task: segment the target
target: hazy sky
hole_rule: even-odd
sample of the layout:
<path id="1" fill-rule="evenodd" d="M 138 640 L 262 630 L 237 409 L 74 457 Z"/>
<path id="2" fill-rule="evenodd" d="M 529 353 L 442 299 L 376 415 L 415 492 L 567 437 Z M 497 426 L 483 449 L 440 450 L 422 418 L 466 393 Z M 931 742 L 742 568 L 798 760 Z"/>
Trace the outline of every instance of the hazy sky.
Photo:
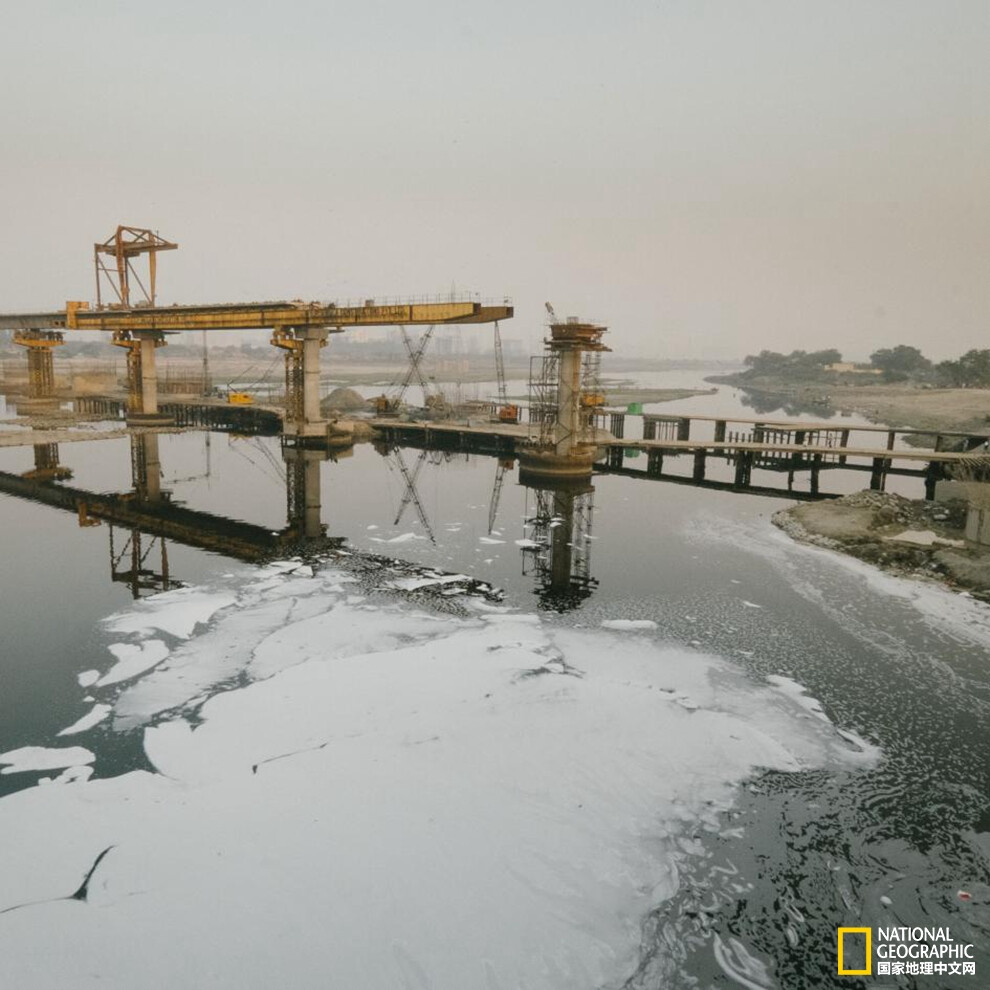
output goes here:
<path id="1" fill-rule="evenodd" d="M 284 298 L 326 299 L 468 290 L 515 298 L 517 317 L 504 332 L 539 340 L 545 298 L 566 313 L 605 320 L 616 351 L 661 356 L 738 356 L 754 349 L 835 346 L 856 358 L 877 347 L 906 341 L 939 358 L 990 344 L 990 2 L 986 0 L 666 0 L 450 2 L 184 2 L 11 2 L 0 3 L 0 311 L 61 305 L 66 298 L 94 298 L 91 248 L 120 222 L 153 227 L 182 246 L 159 262 L 160 297 L 164 303 Z"/>

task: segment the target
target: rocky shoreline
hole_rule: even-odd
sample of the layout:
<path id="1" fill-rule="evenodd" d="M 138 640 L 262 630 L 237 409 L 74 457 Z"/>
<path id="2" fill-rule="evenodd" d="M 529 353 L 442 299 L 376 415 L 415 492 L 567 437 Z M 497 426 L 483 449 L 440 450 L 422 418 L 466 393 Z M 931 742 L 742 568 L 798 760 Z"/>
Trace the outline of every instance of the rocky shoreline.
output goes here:
<path id="1" fill-rule="evenodd" d="M 771 521 L 796 541 L 844 553 L 899 576 L 936 581 L 990 603 L 990 547 L 971 539 L 980 529 L 972 514 L 979 511 L 966 496 L 963 485 L 948 489 L 944 498 L 933 502 L 914 500 L 883 492 L 863 491 L 832 500 L 799 504 L 777 511 Z"/>

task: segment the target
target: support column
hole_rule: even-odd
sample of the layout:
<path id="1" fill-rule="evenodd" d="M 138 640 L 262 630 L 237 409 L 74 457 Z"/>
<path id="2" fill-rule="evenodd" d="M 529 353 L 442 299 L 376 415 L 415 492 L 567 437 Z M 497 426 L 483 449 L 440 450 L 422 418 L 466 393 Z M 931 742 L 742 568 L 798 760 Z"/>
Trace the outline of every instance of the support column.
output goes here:
<path id="1" fill-rule="evenodd" d="M 320 379 L 320 350 L 326 345 L 330 329 L 323 327 L 276 328 L 271 339 L 273 345 L 285 350 L 286 372 L 286 394 L 284 428 L 284 435 L 302 441 L 327 441 L 329 424 L 322 414 L 320 407 L 319 383 Z"/>
<path id="2" fill-rule="evenodd" d="M 140 411 L 144 416 L 153 416 L 158 414 L 157 385 L 157 373 L 155 353 L 156 348 L 160 343 L 154 339 L 146 336 L 140 339 L 141 404 Z"/>
<path id="3" fill-rule="evenodd" d="M 726 428 L 727 424 L 725 420 L 719 420 L 715 422 L 714 433 L 714 442 L 724 442 L 726 438 Z"/>
<path id="4" fill-rule="evenodd" d="M 45 402 L 52 400 L 54 396 L 54 366 L 53 349 L 65 342 L 62 332 L 37 330 L 15 331 L 13 342 L 27 349 L 28 379 L 28 395 L 30 399 Z"/>
<path id="5" fill-rule="evenodd" d="M 932 461 L 928 465 L 925 472 L 925 499 L 932 502 L 935 498 L 937 482 L 945 477 L 944 463 Z"/>
<path id="6" fill-rule="evenodd" d="M 686 417 L 679 419 L 678 426 L 677 439 L 680 441 L 686 441 L 690 439 L 691 419 Z"/>
<path id="7" fill-rule="evenodd" d="M 872 467 L 870 485 L 870 489 L 878 491 L 883 491 L 885 486 L 886 472 L 890 463 L 889 459 L 885 458 L 874 458 L 872 462 Z"/>
<path id="8" fill-rule="evenodd" d="M 126 350 L 128 378 L 127 415 L 128 425 L 166 425 L 174 422 L 174 417 L 158 412 L 157 370 L 155 352 L 157 348 L 165 346 L 164 335 L 159 331 L 116 331 L 111 343 Z"/>
<path id="9" fill-rule="evenodd" d="M 557 421 L 555 435 L 555 453 L 560 456 L 566 456 L 571 453 L 579 433 L 581 352 L 576 349 L 566 349 L 561 351 L 560 360 L 557 412 Z"/>
<path id="10" fill-rule="evenodd" d="M 657 427 L 657 420 L 647 415 L 643 417 L 643 439 L 648 440 L 656 439 Z"/>
<path id="11" fill-rule="evenodd" d="M 320 364 L 320 350 L 327 342 L 326 330 L 318 329 L 308 329 L 304 332 L 302 357 L 303 367 L 303 415 L 306 426 L 324 428 L 326 423 L 321 414 L 319 388 Z"/>

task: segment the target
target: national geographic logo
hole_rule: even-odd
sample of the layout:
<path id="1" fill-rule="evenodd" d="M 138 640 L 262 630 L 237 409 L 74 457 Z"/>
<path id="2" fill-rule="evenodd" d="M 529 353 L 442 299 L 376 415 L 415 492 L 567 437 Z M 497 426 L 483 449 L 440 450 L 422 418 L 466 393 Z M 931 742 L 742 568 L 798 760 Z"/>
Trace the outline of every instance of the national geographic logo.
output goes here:
<path id="1" fill-rule="evenodd" d="M 837 932 L 837 971 L 839 976 L 868 976 L 875 975 L 914 975 L 921 976 L 972 975 L 976 974 L 973 946 L 953 940 L 949 928 L 896 927 L 838 927 Z"/>
<path id="2" fill-rule="evenodd" d="M 839 927 L 837 931 L 837 961 L 838 975 L 872 975 L 872 929 L 868 927 Z M 851 944 L 848 954 L 846 950 L 846 936 L 858 936 L 858 938 L 849 940 L 853 943 L 859 943 L 865 938 L 865 946 L 861 954 L 858 950 L 858 944 Z M 864 960 L 863 968 L 850 968 L 847 963 L 850 957 L 854 959 L 860 958 Z"/>

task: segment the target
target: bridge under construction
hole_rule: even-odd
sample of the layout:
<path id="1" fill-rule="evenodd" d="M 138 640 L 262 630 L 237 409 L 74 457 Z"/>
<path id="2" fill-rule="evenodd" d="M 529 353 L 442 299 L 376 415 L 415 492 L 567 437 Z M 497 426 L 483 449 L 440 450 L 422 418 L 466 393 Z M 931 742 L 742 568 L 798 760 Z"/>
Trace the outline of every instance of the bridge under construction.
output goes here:
<path id="1" fill-rule="evenodd" d="M 463 325 L 490 324 L 513 317 L 513 306 L 506 302 L 487 304 L 475 299 L 442 298 L 395 301 L 366 300 L 356 305 L 295 301 L 159 306 L 157 300 L 157 255 L 179 247 L 150 230 L 120 225 L 110 238 L 94 245 L 97 305 L 72 300 L 58 311 L 0 314 L 0 328 L 14 331 L 14 342 L 27 350 L 31 398 L 45 400 L 54 393 L 54 352 L 69 331 L 98 331 L 110 334 L 112 343 L 126 350 L 128 379 L 127 418 L 132 425 L 167 425 L 168 417 L 159 410 L 155 351 L 166 344 L 166 335 L 190 331 L 245 330 L 271 330 L 271 343 L 285 353 L 286 404 L 284 434 L 302 443 L 320 443 L 328 439 L 329 424 L 321 412 L 319 398 L 320 353 L 331 335 L 355 327 Z M 146 261 L 144 279 L 137 262 Z"/>

